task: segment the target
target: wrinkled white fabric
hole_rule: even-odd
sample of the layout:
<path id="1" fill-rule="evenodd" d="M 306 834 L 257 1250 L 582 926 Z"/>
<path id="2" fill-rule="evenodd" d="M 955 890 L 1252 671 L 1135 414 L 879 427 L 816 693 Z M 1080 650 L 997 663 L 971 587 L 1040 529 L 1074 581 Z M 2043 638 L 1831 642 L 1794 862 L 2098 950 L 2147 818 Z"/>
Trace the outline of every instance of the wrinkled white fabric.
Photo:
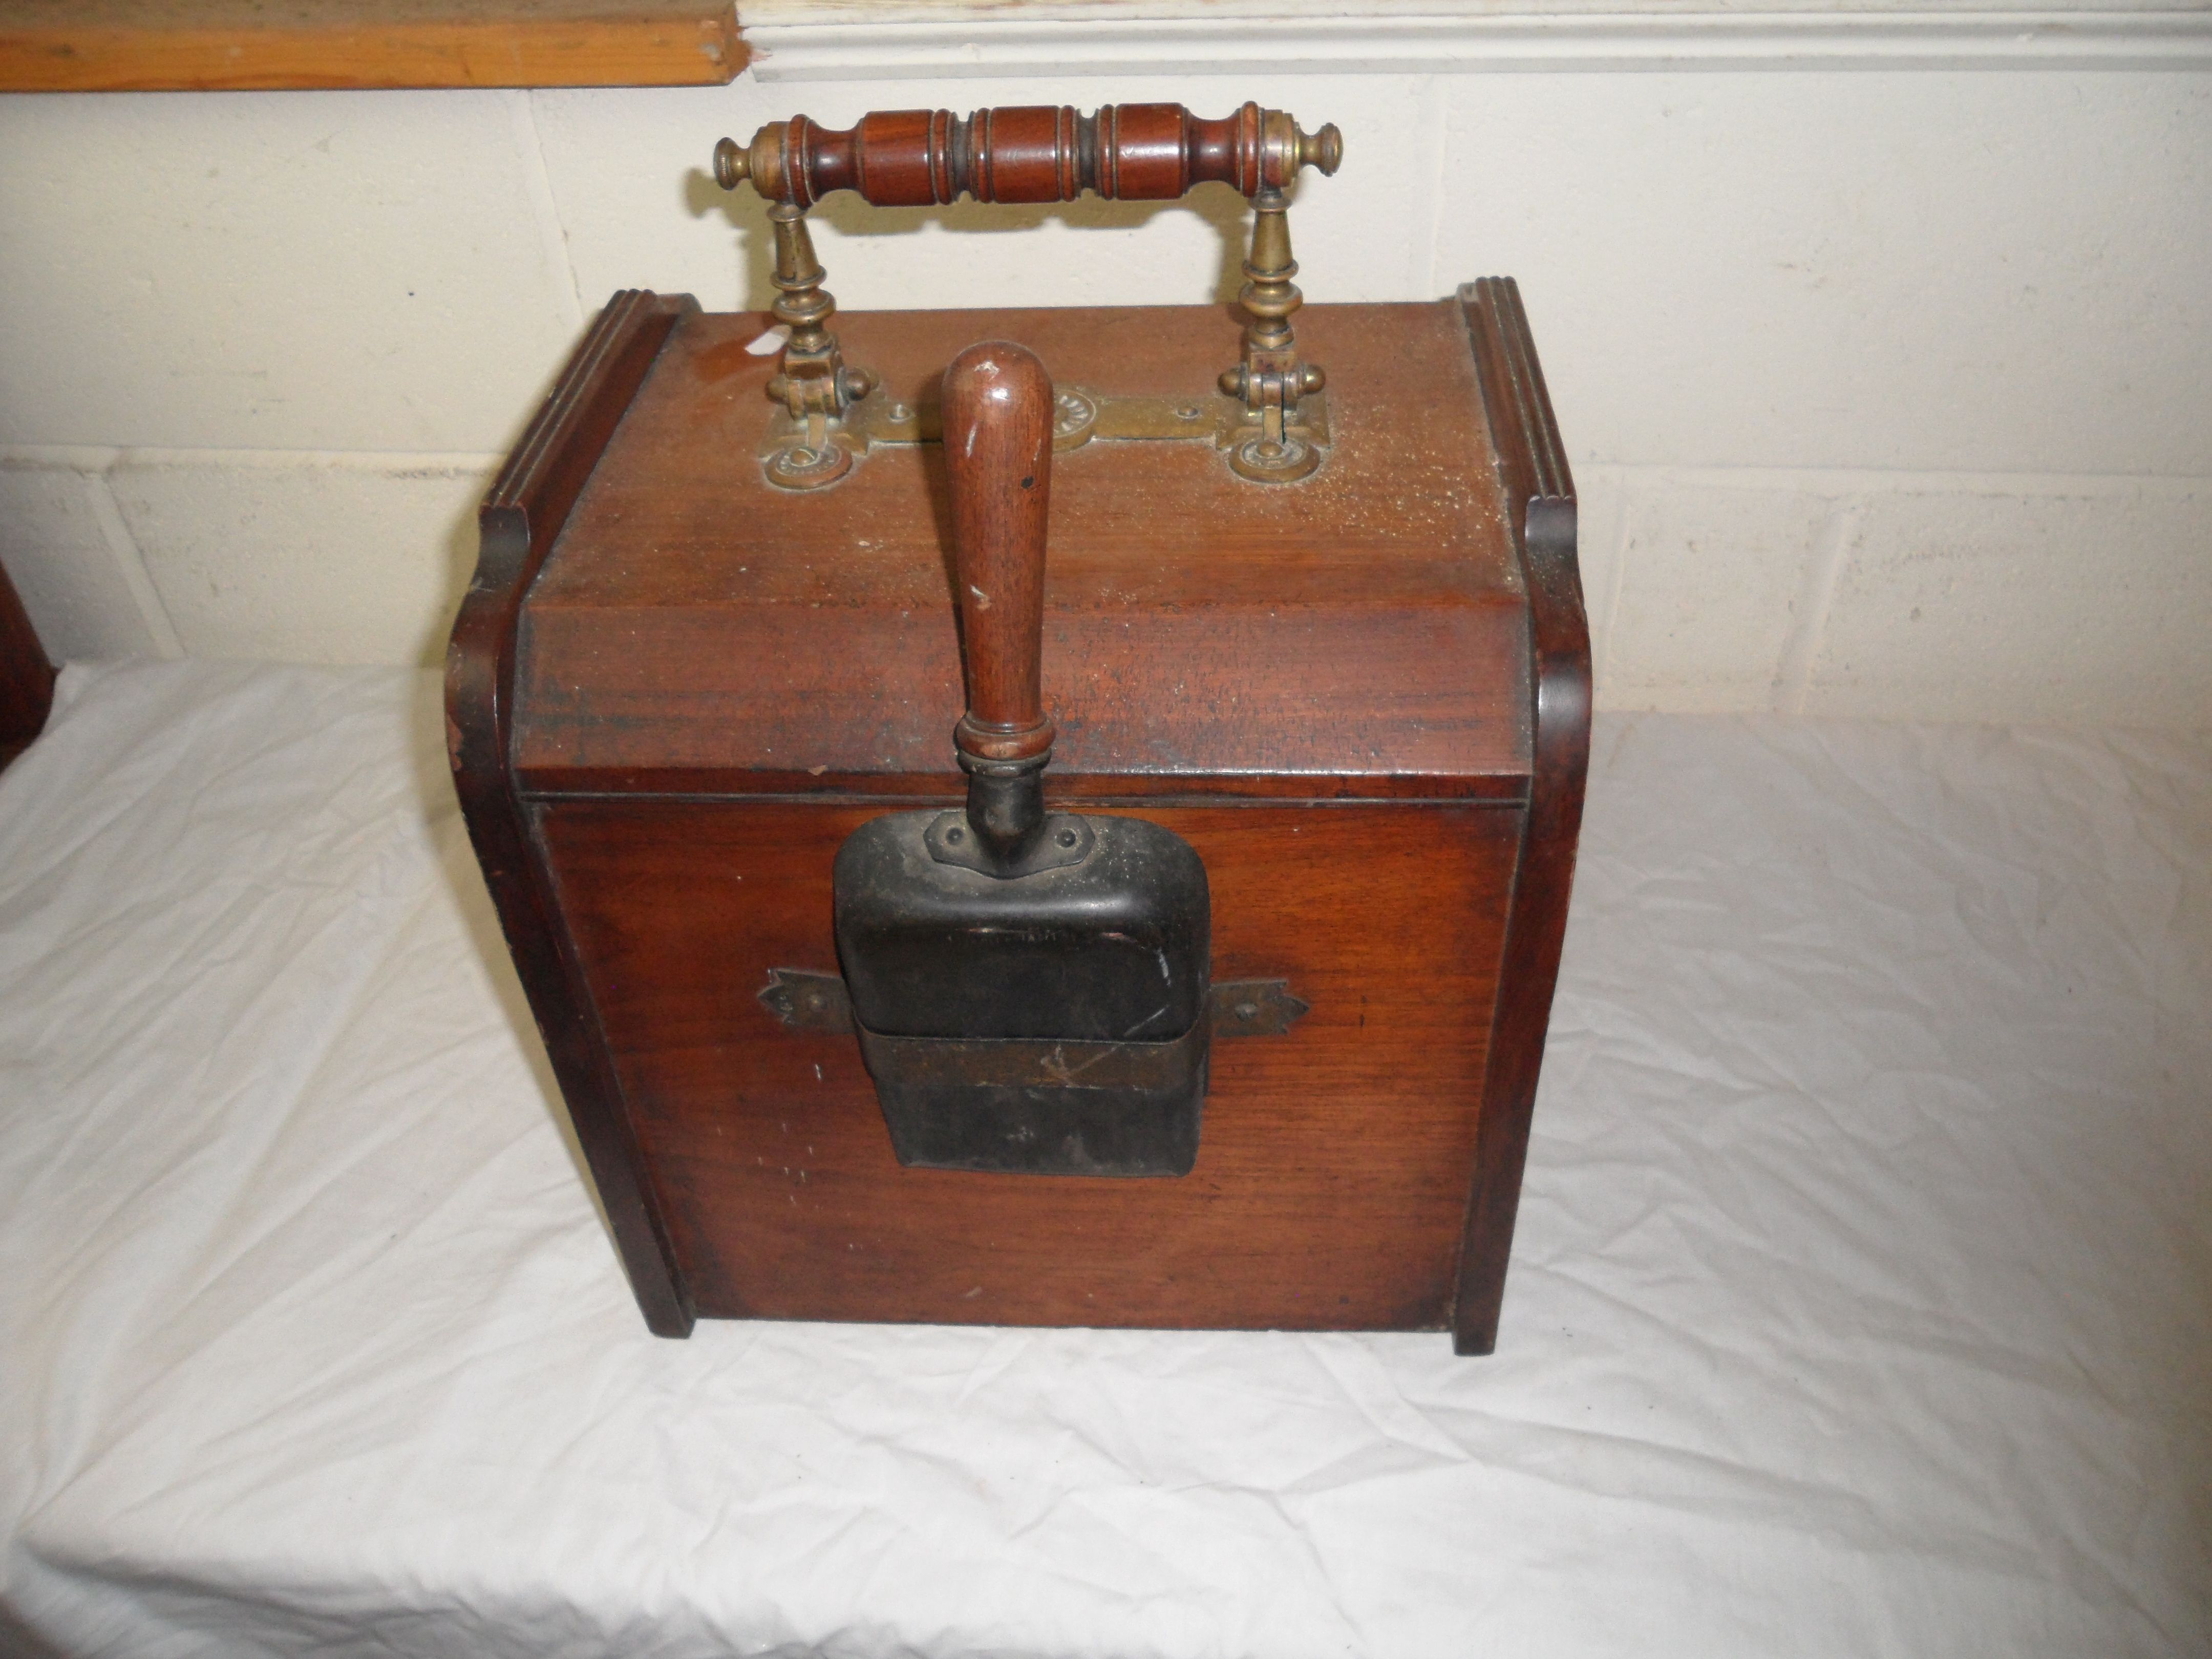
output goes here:
<path id="1" fill-rule="evenodd" d="M 48 735 L 0 781 L 0 1649 L 109 1655 L 1375 1656 L 2185 1654 L 2212 1644 L 2212 740 L 1650 717 L 1600 722 L 1583 850 L 1497 1357 L 1456 1360 L 1443 1337 L 1049 1332 L 707 1323 L 683 1344 L 646 1334 L 591 1202 L 443 775 L 434 684 L 416 676 L 195 664 L 68 672 Z"/>

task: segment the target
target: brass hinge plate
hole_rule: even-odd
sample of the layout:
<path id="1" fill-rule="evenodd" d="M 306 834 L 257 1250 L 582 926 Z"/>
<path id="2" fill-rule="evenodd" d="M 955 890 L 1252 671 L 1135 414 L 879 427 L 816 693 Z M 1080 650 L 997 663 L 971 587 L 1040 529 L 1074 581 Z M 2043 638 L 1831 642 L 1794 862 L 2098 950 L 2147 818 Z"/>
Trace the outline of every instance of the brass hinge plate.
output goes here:
<path id="1" fill-rule="evenodd" d="M 1055 396 L 1054 451 L 1065 453 L 1097 440 L 1113 441 L 1210 441 L 1218 449 L 1234 449 L 1261 435 L 1261 424 L 1242 400 L 1213 392 L 1188 397 L 1119 396 L 1072 386 L 1060 388 Z M 878 386 L 827 423 L 827 438 L 857 458 L 876 445 L 941 442 L 941 411 L 936 402 L 910 404 L 896 400 Z M 778 407 L 771 415 L 757 453 L 763 461 L 809 444 L 808 422 Z M 1305 393 L 1285 429 L 1318 449 L 1330 443 L 1326 392 Z"/>

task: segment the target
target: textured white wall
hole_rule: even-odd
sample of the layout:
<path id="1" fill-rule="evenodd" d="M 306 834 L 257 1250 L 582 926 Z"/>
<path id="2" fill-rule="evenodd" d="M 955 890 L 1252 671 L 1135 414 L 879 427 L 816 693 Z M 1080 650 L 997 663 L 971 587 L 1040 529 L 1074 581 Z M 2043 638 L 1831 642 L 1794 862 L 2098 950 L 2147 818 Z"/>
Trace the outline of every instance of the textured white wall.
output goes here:
<path id="1" fill-rule="evenodd" d="M 872 107 L 1177 99 L 1216 113 L 1252 95 L 1346 130 L 1345 169 L 1306 185 L 1292 221 L 1310 299 L 1430 298 L 1481 273 L 1520 277 L 1584 499 L 1584 566 L 1607 706 L 2212 726 L 2212 83 L 2204 69 L 2069 69 L 2020 62 L 1972 69 L 1643 68 L 1425 76 L 1388 68 L 1331 72 L 763 82 L 697 90 L 12 97 L 0 107 L 0 553 L 57 654 L 185 653 L 330 661 L 434 659 L 473 553 L 472 504 L 591 313 L 619 286 L 692 291 L 710 308 L 768 301 L 758 204 L 724 197 L 702 173 L 714 139 L 799 110 L 837 125 Z M 843 197 L 815 213 L 830 287 L 845 307 L 1199 301 L 1232 291 L 1241 201 L 1222 191 L 1177 205 L 878 213 Z"/>

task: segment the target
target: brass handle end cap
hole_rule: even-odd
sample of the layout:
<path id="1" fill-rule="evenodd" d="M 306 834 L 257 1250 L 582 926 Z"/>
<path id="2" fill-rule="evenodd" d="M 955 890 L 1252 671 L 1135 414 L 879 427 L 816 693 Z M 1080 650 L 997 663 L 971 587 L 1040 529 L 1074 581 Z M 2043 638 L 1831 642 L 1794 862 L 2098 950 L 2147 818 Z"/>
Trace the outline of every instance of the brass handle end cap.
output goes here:
<path id="1" fill-rule="evenodd" d="M 1342 138 L 1339 127 L 1330 122 L 1311 135 L 1299 134 L 1298 161 L 1300 166 L 1314 166 L 1325 176 L 1334 175 L 1342 161 Z"/>
<path id="2" fill-rule="evenodd" d="M 725 191 L 732 191 L 749 179 L 750 171 L 748 154 L 732 138 L 725 136 L 716 144 L 714 153 L 714 172 L 716 181 Z"/>

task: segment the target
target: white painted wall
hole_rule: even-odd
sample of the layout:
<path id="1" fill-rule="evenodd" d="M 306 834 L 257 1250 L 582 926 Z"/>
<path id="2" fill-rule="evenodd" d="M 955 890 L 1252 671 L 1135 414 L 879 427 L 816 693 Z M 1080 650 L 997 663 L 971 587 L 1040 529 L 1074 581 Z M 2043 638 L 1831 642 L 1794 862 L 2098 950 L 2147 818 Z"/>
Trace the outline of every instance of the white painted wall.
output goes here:
<path id="1" fill-rule="evenodd" d="M 758 204 L 722 196 L 702 172 L 714 139 L 799 110 L 838 125 L 872 107 L 1178 99 L 1212 113 L 1253 96 L 1346 131 L 1344 171 L 1306 184 L 1292 223 L 1312 300 L 1430 298 L 1481 273 L 1520 277 L 1584 499 L 1584 562 L 1606 706 L 2204 726 L 2212 714 L 2212 61 L 2198 15 L 2104 22 L 2080 58 L 1929 34 L 1888 69 L 1877 30 L 1823 56 L 1729 52 L 1610 50 L 1603 25 L 1506 73 L 1410 71 L 1440 37 L 1370 31 L 1337 55 L 1351 67 L 1228 70 L 1237 26 L 1182 38 L 1113 26 L 762 31 L 787 49 L 726 89 L 0 98 L 0 554 L 57 654 L 182 653 L 342 662 L 434 659 L 473 554 L 472 504 L 592 310 L 619 286 L 691 291 L 711 308 L 768 301 Z M 844 307 L 1190 301 L 1232 292 L 1241 201 L 1222 191 L 1177 205 L 880 213 L 842 197 L 815 214 L 831 287 Z M 1052 74 L 972 45 L 996 38 L 1054 58 Z M 1205 73 L 1134 72 L 1176 48 Z"/>

